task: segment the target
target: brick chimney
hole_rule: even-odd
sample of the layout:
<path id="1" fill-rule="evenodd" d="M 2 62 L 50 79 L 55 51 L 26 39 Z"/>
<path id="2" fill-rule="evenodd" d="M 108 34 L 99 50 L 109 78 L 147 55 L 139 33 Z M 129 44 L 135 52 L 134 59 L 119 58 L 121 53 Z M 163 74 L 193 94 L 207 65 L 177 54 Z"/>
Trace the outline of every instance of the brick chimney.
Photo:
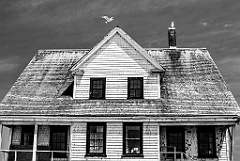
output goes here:
<path id="1" fill-rule="evenodd" d="M 176 43 L 176 30 L 174 26 L 174 22 L 172 22 L 170 27 L 168 29 L 168 34 L 169 48 L 177 48 Z"/>

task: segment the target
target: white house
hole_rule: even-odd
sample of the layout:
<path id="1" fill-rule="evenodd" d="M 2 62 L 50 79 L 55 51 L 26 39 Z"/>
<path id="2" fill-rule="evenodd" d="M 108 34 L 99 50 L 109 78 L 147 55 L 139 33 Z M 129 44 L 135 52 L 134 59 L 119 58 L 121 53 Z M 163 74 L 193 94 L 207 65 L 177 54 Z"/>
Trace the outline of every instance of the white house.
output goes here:
<path id="1" fill-rule="evenodd" d="M 3 100 L 0 105 L 1 153 L 3 161 L 96 161 L 170 161 L 181 160 L 188 161 L 192 160 L 201 161 L 233 161 L 233 151 L 235 126 L 239 119 L 240 112 L 237 103 L 209 53 L 205 48 L 177 48 L 176 43 L 176 34 L 174 24 L 169 29 L 169 48 L 143 48 L 120 28 L 116 27 L 111 31 L 95 46 L 91 49 L 43 50 L 39 50 L 19 77 Z"/>

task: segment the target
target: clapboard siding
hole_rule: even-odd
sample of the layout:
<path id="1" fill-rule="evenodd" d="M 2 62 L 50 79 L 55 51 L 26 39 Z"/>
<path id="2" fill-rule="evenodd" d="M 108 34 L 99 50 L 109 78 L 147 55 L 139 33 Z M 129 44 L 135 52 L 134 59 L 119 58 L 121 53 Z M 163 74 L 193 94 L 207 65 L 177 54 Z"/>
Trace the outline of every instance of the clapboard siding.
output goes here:
<path id="1" fill-rule="evenodd" d="M 86 151 L 86 139 L 87 123 L 80 123 L 72 125 L 72 137 L 71 144 L 72 142 L 71 156 L 71 160 L 74 161 L 81 161 L 92 160 L 96 161 L 100 160 L 111 161 L 127 161 L 130 159 L 128 158 L 122 157 L 123 151 L 123 123 L 121 122 L 108 122 L 106 128 L 106 153 L 107 157 L 85 157 Z M 143 123 L 143 153 L 144 157 L 142 158 L 131 158 L 131 160 L 135 161 L 133 160 L 149 161 L 149 159 L 152 161 L 156 161 L 158 158 L 158 127 L 157 123 Z"/>
<path id="2" fill-rule="evenodd" d="M 118 34 L 117 34 L 105 44 L 82 65 L 80 69 L 84 71 L 83 75 L 76 75 L 75 90 L 75 98 L 80 99 L 89 99 L 90 78 L 98 78 L 102 77 L 106 78 L 106 99 L 127 99 L 127 77 L 144 77 L 144 99 L 157 99 L 159 95 L 159 82 L 156 74 L 150 74 L 150 71 L 156 68 L 145 58 L 126 41 Z"/>
<path id="3" fill-rule="evenodd" d="M 106 148 L 107 158 L 110 159 L 120 159 L 122 154 L 122 146 L 123 144 L 122 139 L 123 141 L 122 123 L 120 122 L 118 123 L 107 123 L 107 129 Z"/>
<path id="4" fill-rule="evenodd" d="M 87 123 L 80 123 L 72 125 L 71 131 L 72 137 L 71 144 L 71 161 L 73 161 L 77 160 L 77 161 L 81 160 L 85 160 L 84 157 L 86 153 L 86 131 Z"/>
<path id="5" fill-rule="evenodd" d="M 158 159 L 158 128 L 158 124 L 156 123 L 143 123 L 143 150 L 144 158 L 149 159 Z"/>

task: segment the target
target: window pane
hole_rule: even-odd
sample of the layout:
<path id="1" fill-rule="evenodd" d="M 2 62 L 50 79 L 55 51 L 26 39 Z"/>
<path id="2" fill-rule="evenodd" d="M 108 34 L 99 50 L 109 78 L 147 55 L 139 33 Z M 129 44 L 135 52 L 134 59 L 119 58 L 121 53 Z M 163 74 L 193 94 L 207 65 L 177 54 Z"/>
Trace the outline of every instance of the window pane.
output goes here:
<path id="1" fill-rule="evenodd" d="M 90 78 L 90 98 L 98 99 L 102 99 L 105 98 L 105 78 Z"/>
<path id="2" fill-rule="evenodd" d="M 142 152 L 142 148 L 141 150 L 142 146 L 141 148 L 142 137 L 141 133 L 142 133 L 141 129 L 141 125 L 133 125 L 136 124 L 135 122 L 132 126 L 128 125 L 124 125 L 124 131 L 125 129 L 124 134 L 125 132 L 124 137 L 124 141 L 125 139 L 124 144 L 125 142 L 124 149 L 124 153 L 127 154 L 141 154 Z"/>
<path id="3" fill-rule="evenodd" d="M 128 79 L 128 98 L 142 98 L 143 96 L 143 78 L 141 77 L 131 77 L 129 78 Z"/>
<path id="4" fill-rule="evenodd" d="M 214 138 L 215 140 L 214 136 L 215 134 L 214 129 L 215 131 L 214 127 L 209 127 L 207 128 L 203 127 L 199 127 L 198 130 L 198 153 L 200 157 L 205 157 L 203 158 L 211 157 L 215 155 L 215 145 Z"/>
<path id="5" fill-rule="evenodd" d="M 99 125 L 88 125 L 88 132 L 89 130 L 88 137 L 89 140 L 88 145 L 89 143 L 88 148 L 88 153 L 102 153 L 100 154 L 104 153 L 104 140 L 105 142 L 104 129 L 106 127 Z"/>
<path id="6" fill-rule="evenodd" d="M 99 147 L 95 146 L 96 147 L 90 147 L 90 153 L 103 153 L 103 147 Z"/>
<path id="7" fill-rule="evenodd" d="M 167 130 L 167 141 L 168 151 L 173 151 L 173 147 L 177 148 L 176 149 L 176 151 L 180 152 L 184 152 L 185 151 L 184 146 L 185 143 L 184 138 L 184 129 L 180 127 L 169 127 Z"/>
<path id="8" fill-rule="evenodd" d="M 127 140 L 126 143 L 126 153 L 135 154 L 140 154 L 140 140 Z"/>
<path id="9" fill-rule="evenodd" d="M 33 145 L 33 140 L 34 126 L 30 126 L 26 125 L 28 126 L 22 126 L 22 137 L 21 135 L 22 139 L 21 144 L 24 145 Z"/>

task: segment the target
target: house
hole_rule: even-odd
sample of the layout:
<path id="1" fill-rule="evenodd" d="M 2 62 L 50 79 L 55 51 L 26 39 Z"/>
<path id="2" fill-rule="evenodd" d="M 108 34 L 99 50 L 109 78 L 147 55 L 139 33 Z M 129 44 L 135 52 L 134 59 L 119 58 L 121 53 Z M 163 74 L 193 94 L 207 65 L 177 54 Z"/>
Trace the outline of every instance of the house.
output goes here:
<path id="1" fill-rule="evenodd" d="M 233 161 L 235 126 L 239 120 L 240 112 L 238 105 L 208 51 L 204 48 L 177 48 L 176 43 L 176 34 L 174 24 L 168 29 L 169 41 L 169 48 L 143 48 L 119 27 L 115 27 L 95 46 L 91 49 L 43 50 L 39 50 L 19 77 L 3 100 L 0 105 L 1 145 L 1 156 L 3 161 L 101 161 L 172 161 L 179 160 L 189 161 L 193 160 L 200 161 Z"/>

